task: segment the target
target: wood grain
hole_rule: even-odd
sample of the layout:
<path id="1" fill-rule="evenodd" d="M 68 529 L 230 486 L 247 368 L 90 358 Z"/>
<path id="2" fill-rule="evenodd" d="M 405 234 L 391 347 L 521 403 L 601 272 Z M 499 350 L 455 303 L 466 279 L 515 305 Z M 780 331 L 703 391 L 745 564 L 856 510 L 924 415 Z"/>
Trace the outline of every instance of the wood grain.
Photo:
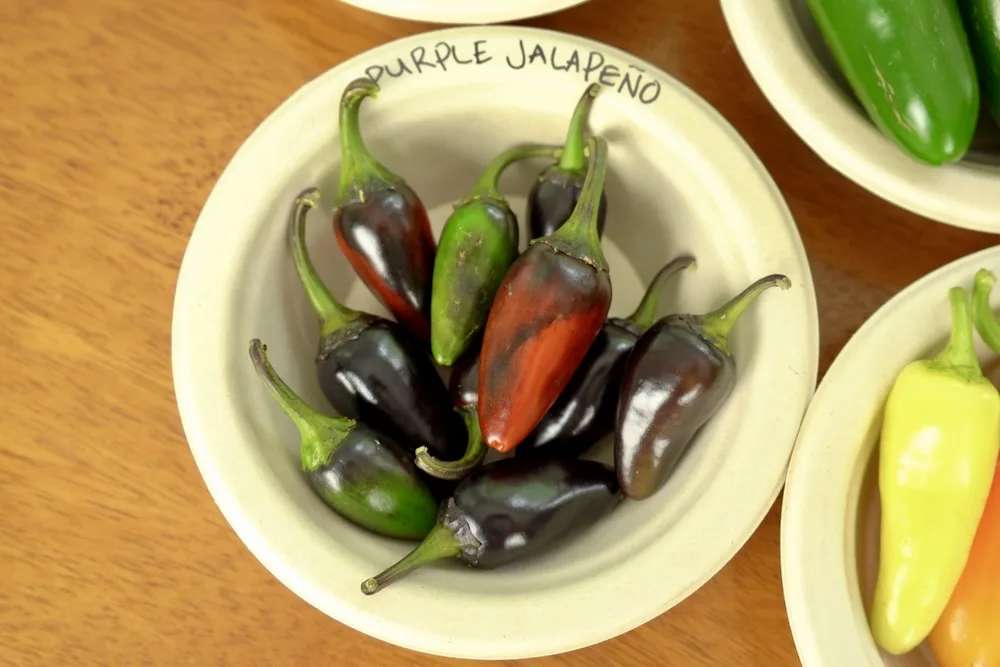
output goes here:
<path id="1" fill-rule="evenodd" d="M 0 4 L 0 316 L 0 406 L 0 663 L 7 665 L 453 665 L 461 662 L 413 654 L 361 635 L 320 614 L 276 582 L 245 549 L 217 511 L 192 461 L 176 414 L 170 370 L 170 319 L 176 275 L 194 220 L 220 172 L 246 135 L 293 90 L 353 54 L 431 27 L 372 15 L 329 0 L 6 0 Z M 794 136 L 757 90 L 729 38 L 717 3 L 683 0 L 595 0 L 571 11 L 526 22 L 602 40 L 657 64 L 696 90 L 735 125 L 771 170 L 797 218 L 814 270 L 822 326 L 822 370 L 867 317 L 894 293 L 939 265 L 996 242 L 989 236 L 936 225 L 884 203 L 833 172 Z M 731 565 L 679 607 L 623 637 L 571 654 L 531 662 L 542 667 L 798 665 L 782 601 L 779 567 L 779 504 Z"/>

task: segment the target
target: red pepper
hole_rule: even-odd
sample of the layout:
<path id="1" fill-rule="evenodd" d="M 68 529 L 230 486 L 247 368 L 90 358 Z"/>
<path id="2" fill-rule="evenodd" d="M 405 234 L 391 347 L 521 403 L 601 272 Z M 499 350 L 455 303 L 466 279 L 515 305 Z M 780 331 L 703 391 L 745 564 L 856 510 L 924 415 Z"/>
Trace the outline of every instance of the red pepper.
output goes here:
<path id="1" fill-rule="evenodd" d="M 607 169 L 607 142 L 601 138 L 593 136 L 589 142 L 588 169 L 580 197 L 570 218 L 555 233 L 534 240 L 509 268 L 502 281 L 488 315 L 480 361 L 479 389 L 480 401 L 479 421 L 485 441 L 492 448 L 501 452 L 511 451 L 531 432 L 565 388 L 604 323 L 610 307 L 612 290 L 607 263 L 601 249 L 597 223 L 600 200 Z"/>
<path id="2" fill-rule="evenodd" d="M 391 172 L 371 155 L 364 143 L 359 126 L 359 110 L 363 100 L 377 94 L 379 87 L 371 79 L 361 78 L 350 82 L 343 92 L 340 107 L 341 174 L 337 199 L 333 217 L 334 228 L 339 246 L 359 277 L 381 300 L 400 323 L 425 342 L 430 341 L 430 310 L 432 277 L 436 247 L 426 209 L 417 195 L 401 177 Z"/>

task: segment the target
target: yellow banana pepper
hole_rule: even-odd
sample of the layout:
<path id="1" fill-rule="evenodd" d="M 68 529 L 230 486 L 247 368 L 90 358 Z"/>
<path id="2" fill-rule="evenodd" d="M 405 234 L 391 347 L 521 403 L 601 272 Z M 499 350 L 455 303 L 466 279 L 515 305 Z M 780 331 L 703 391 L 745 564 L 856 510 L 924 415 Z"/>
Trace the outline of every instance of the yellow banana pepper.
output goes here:
<path id="1" fill-rule="evenodd" d="M 973 327 L 968 290 L 957 286 L 949 291 L 952 325 L 949 343 L 935 358 L 915 361 L 904 367 L 895 380 L 885 405 L 879 452 L 879 484 L 881 503 L 880 561 L 869 625 L 876 643 L 887 652 L 899 655 L 912 650 L 927 637 L 945 608 L 965 566 L 988 495 L 1000 445 L 1000 393 L 982 373 L 973 347 Z"/>

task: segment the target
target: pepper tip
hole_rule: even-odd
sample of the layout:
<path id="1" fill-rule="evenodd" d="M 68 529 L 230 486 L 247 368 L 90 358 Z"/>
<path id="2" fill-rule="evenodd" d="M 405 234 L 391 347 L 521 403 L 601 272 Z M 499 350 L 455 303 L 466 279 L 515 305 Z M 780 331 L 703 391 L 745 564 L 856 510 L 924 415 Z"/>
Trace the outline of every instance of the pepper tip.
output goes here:
<path id="1" fill-rule="evenodd" d="M 379 586 L 378 581 L 374 578 L 370 578 L 361 583 L 361 592 L 366 595 L 371 595 L 379 591 Z"/>
<path id="2" fill-rule="evenodd" d="M 989 288 L 993 287 L 996 281 L 996 276 L 991 270 L 984 268 L 980 268 L 976 273 L 974 279 L 975 283 L 983 285 Z"/>

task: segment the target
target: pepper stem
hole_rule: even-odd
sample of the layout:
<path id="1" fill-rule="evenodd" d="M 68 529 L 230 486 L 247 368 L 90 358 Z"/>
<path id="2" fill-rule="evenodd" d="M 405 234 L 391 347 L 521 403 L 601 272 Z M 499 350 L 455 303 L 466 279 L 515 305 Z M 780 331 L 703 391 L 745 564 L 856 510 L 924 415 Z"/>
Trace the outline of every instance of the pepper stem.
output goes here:
<path id="1" fill-rule="evenodd" d="M 989 298 L 996 281 L 995 275 L 987 269 L 980 269 L 976 274 L 974 280 L 972 303 L 972 315 L 975 326 L 980 336 L 988 347 L 994 352 L 1000 354 L 1000 325 L 990 305 Z"/>
<path id="2" fill-rule="evenodd" d="M 365 144 L 360 130 L 359 115 L 361 103 L 368 97 L 376 97 L 380 90 L 378 84 L 365 76 L 351 81 L 343 91 L 339 108 L 339 125 L 341 156 L 341 168 L 338 195 L 338 205 L 353 198 L 365 202 L 366 191 L 379 182 L 393 184 L 399 179 L 371 155 Z"/>
<path id="3" fill-rule="evenodd" d="M 685 268 L 697 269 L 696 259 L 688 254 L 674 259 L 660 269 L 649 284 L 636 310 L 625 319 L 631 322 L 643 332 L 651 326 L 656 317 L 658 304 L 663 288 L 671 277 Z"/>
<path id="4" fill-rule="evenodd" d="M 329 461 L 332 454 L 354 428 L 355 421 L 345 418 L 332 418 L 321 414 L 306 404 L 281 378 L 272 367 L 266 353 L 266 347 L 261 340 L 256 338 L 250 341 L 249 354 L 257 374 L 263 379 L 270 394 L 281 406 L 299 430 L 301 438 L 300 453 L 302 470 L 309 472 L 323 466 Z"/>
<path id="5" fill-rule="evenodd" d="M 598 215 L 608 163 L 608 146 L 606 140 L 598 136 L 592 136 L 588 142 L 588 168 L 579 197 L 572 213 L 565 223 L 549 236 L 536 239 L 531 243 L 546 243 L 555 250 L 567 254 L 592 265 L 599 270 L 608 271 L 608 266 L 601 247 L 598 226 Z"/>
<path id="6" fill-rule="evenodd" d="M 536 144 L 530 144 L 511 148 L 496 156 L 485 168 L 467 196 L 463 199 L 461 203 L 480 198 L 501 200 L 502 196 L 499 191 L 499 180 L 503 172 L 512 164 L 518 161 L 532 158 L 543 157 L 559 158 L 563 151 L 562 147 Z"/>
<path id="7" fill-rule="evenodd" d="M 305 223 L 308 211 L 318 206 L 319 191 L 315 188 L 310 188 L 303 191 L 295 200 L 289 219 L 289 227 L 294 265 L 299 278 L 313 308 L 320 320 L 320 334 L 322 339 L 361 317 L 361 313 L 345 306 L 336 300 L 320 278 L 311 260 L 305 240 Z"/>
<path id="8" fill-rule="evenodd" d="M 418 568 L 437 560 L 458 556 L 460 552 L 460 545 L 454 534 L 446 527 L 438 523 L 430 531 L 423 541 L 402 559 L 379 574 L 364 581 L 361 585 L 361 589 L 364 594 L 369 595 L 376 593 L 401 577 Z"/>
<path id="9" fill-rule="evenodd" d="M 967 381 L 975 381 L 983 377 L 974 347 L 973 332 L 973 323 L 970 311 L 970 296 L 965 288 L 956 286 L 950 289 L 948 294 L 951 310 L 951 329 L 949 341 L 943 350 L 930 362 L 931 366 L 940 370 L 954 373 Z"/>
<path id="10" fill-rule="evenodd" d="M 562 155 L 557 167 L 562 171 L 581 175 L 586 165 L 584 133 L 585 128 L 593 102 L 602 89 L 599 84 L 591 84 L 587 88 L 576 105 L 571 117 Z"/>
<path id="11" fill-rule="evenodd" d="M 728 342 L 728 336 L 739 318 L 746 309 L 761 293 L 770 288 L 777 286 L 784 290 L 790 289 L 791 285 L 790 279 L 780 274 L 773 274 L 760 279 L 749 286 L 744 291 L 716 310 L 696 318 L 704 336 L 723 350 L 726 354 L 730 353 Z"/>
<path id="12" fill-rule="evenodd" d="M 462 457 L 454 461 L 441 461 L 430 454 L 425 446 L 419 447 L 415 452 L 416 465 L 422 470 L 434 477 L 447 480 L 457 480 L 463 478 L 483 461 L 488 451 L 480 429 L 477 411 L 471 408 L 459 410 L 465 422 L 468 433 L 468 442 L 466 451 Z"/>

